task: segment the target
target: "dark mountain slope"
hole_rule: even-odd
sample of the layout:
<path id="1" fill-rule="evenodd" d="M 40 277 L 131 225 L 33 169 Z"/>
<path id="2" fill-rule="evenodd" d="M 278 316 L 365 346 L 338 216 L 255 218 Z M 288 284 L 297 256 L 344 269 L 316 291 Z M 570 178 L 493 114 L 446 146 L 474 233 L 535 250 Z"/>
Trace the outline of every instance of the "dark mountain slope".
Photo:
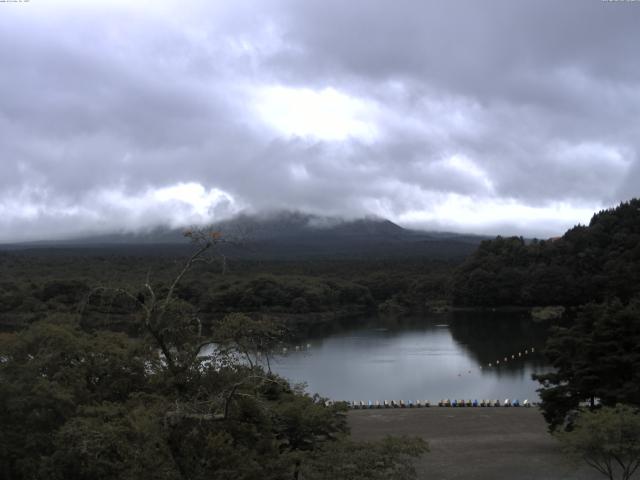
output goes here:
<path id="1" fill-rule="evenodd" d="M 484 237 L 467 235 L 422 232 L 405 229 L 388 220 L 373 217 L 348 220 L 332 217 L 325 217 L 299 212 L 276 212 L 262 215 L 239 215 L 234 218 L 214 224 L 211 228 L 220 231 L 229 242 L 221 246 L 222 252 L 229 256 L 243 258 L 295 259 L 309 257 L 405 257 L 418 256 L 443 259 L 462 258 L 472 252 Z M 158 228 L 150 231 L 138 233 L 118 233 L 64 241 L 35 243 L 6 246 L 5 249 L 56 249 L 129 250 L 137 252 L 172 251 L 190 247 L 181 229 Z"/>

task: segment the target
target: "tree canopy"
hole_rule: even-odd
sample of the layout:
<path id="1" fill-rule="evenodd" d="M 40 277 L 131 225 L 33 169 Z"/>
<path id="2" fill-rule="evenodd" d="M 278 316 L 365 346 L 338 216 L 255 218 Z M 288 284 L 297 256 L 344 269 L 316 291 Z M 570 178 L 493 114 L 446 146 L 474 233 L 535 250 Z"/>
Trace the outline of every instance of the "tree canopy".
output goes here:
<path id="1" fill-rule="evenodd" d="M 241 315 L 230 315 L 209 332 L 204 330 L 196 307 L 177 294 L 183 279 L 214 245 L 216 237 L 197 237 L 197 251 L 186 260 L 171 283 L 156 285 L 148 278 L 140 290 L 98 288 L 87 293 L 127 301 L 130 318 L 141 326 L 138 337 L 83 327 L 81 314 L 59 313 L 24 330 L 0 335 L 0 476 L 9 480 L 99 480 L 152 478 L 161 480 L 238 479 L 269 479 L 298 478 L 303 470 L 306 478 L 333 478 L 327 461 L 346 471 L 357 463 L 359 478 L 376 478 L 375 452 L 383 451 L 384 470 L 402 479 L 413 477 L 411 460 L 427 450 L 423 440 L 361 444 L 349 440 L 344 405 L 311 395 L 264 369 L 256 356 L 276 346 L 282 330 L 276 325 Z"/>
<path id="2" fill-rule="evenodd" d="M 566 432 L 559 432 L 555 435 L 560 441 L 565 452 L 571 456 L 579 458 L 611 480 L 618 478 L 625 480 L 629 480 L 640 466 L 640 416 L 637 410 L 628 406 L 619 404 L 614 407 L 604 407 L 595 411 L 583 411 L 578 415 L 573 430 Z"/>
<path id="3" fill-rule="evenodd" d="M 526 241 L 522 237 L 498 238 L 482 242 L 476 252 L 468 257 L 454 272 L 452 296 L 453 304 L 470 306 L 537 305 L 557 305 L 576 306 L 591 302 L 599 302 L 615 297 L 628 301 L 640 290 L 640 199 L 634 199 L 615 208 L 601 211 L 593 216 L 588 226 L 577 226 L 567 231 L 562 237 L 545 240 Z"/>
<path id="4" fill-rule="evenodd" d="M 619 299 L 601 304 L 590 304 L 583 307 L 571 327 L 554 327 L 548 340 L 544 353 L 556 371 L 534 376 L 542 385 L 540 392 L 544 416 L 553 430 L 566 424 L 568 414 L 577 409 L 583 401 L 593 406 L 597 403 L 608 406 L 624 403 L 640 406 L 640 298 L 625 305 Z"/>

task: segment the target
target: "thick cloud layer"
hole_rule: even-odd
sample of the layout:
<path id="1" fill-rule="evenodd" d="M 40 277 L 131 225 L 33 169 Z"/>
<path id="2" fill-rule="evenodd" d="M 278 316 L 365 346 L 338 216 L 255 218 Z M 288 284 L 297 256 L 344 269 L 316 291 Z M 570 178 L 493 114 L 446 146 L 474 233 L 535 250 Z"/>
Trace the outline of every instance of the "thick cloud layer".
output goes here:
<path id="1" fill-rule="evenodd" d="M 586 0 L 396 1 L 281 0 L 258 2 L 61 1 L 0 4 L 0 197 L 0 241 L 67 237 L 84 233 L 147 228 L 160 224 L 178 225 L 223 218 L 241 210 L 299 209 L 323 214 L 353 216 L 373 213 L 412 227 L 508 234 L 554 235 L 575 224 L 588 221 L 592 212 L 639 194 L 640 177 L 640 56 L 640 2 Z"/>

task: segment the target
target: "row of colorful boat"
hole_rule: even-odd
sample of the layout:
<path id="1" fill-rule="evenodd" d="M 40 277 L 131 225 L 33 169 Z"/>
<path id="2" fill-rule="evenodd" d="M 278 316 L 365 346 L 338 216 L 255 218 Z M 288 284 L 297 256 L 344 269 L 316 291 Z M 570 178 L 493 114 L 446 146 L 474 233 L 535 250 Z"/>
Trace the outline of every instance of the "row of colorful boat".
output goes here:
<path id="1" fill-rule="evenodd" d="M 433 405 L 440 407 L 529 407 L 533 404 L 526 399 L 522 402 L 517 399 L 505 399 L 503 402 L 497 399 L 493 400 L 484 399 L 479 401 L 477 400 L 457 400 L 443 399 Z M 366 402 L 362 401 L 356 401 L 348 402 L 350 408 L 355 409 L 393 408 L 413 408 L 432 407 L 431 401 L 425 400 L 426 401 L 418 400 L 414 401 L 410 400 L 406 401 L 401 400 L 397 401 L 393 400 L 375 401 L 370 400 Z"/>

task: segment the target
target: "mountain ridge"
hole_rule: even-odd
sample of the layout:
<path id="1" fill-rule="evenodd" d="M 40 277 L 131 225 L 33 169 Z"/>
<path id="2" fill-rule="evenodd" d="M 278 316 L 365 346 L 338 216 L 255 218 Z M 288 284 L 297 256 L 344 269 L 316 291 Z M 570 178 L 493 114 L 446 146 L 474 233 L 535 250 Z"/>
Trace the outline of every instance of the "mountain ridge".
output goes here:
<path id="1" fill-rule="evenodd" d="M 443 257 L 458 257 L 467 255 L 486 237 L 470 234 L 459 234 L 443 232 L 431 232 L 406 229 L 387 219 L 373 216 L 347 219 L 338 217 L 324 216 L 297 211 L 277 211 L 258 214 L 241 213 L 232 218 L 217 222 L 205 227 L 196 227 L 220 232 L 225 241 L 221 247 L 228 255 L 258 257 L 262 256 L 282 258 L 312 256 L 362 256 L 371 255 L 384 256 L 411 255 Z M 96 247 L 116 249 L 120 247 L 153 248 L 160 246 L 168 247 L 189 245 L 189 239 L 184 236 L 185 228 L 156 227 L 150 230 L 139 232 L 118 232 L 54 241 L 28 242 L 0 246 L 5 249 L 68 248 Z"/>

